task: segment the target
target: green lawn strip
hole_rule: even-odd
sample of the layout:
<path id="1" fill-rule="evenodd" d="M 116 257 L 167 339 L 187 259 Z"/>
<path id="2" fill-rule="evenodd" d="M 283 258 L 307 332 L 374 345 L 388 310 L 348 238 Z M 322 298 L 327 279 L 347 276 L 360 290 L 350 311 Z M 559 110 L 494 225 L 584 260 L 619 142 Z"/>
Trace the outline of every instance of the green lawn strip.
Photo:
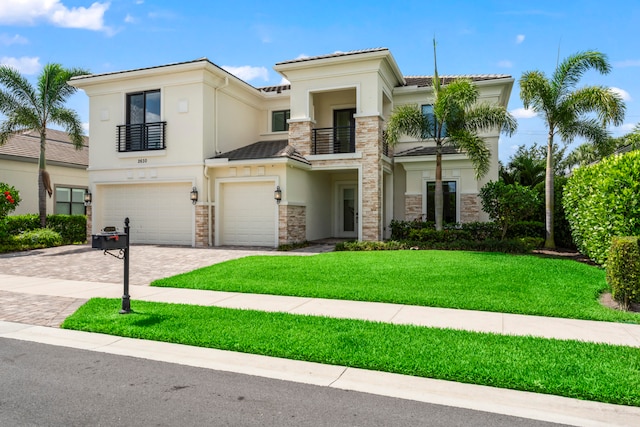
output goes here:
<path id="1" fill-rule="evenodd" d="M 640 323 L 640 314 L 622 312 L 603 307 L 598 301 L 598 297 L 607 287 L 604 270 L 570 260 L 543 258 L 534 256 L 456 251 L 381 251 L 377 252 L 335 252 L 309 256 L 254 256 L 230 261 L 152 282 L 154 286 L 310 297 L 405 304 L 595 320 Z"/>
<path id="2" fill-rule="evenodd" d="M 520 337 L 361 321 L 233 309 L 136 301 L 132 302 L 133 314 L 118 315 L 120 301 L 116 299 L 91 299 L 63 323 L 63 328 L 227 350 L 374 370 L 549 394 L 624 405 L 640 406 L 640 350 L 635 348 L 528 337 Z"/>

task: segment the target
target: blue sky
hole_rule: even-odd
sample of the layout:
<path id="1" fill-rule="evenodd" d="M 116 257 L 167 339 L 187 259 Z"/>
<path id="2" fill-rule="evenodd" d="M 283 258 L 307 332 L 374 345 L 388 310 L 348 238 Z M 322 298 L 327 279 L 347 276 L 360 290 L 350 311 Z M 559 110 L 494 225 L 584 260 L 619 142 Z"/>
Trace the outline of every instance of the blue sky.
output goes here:
<path id="1" fill-rule="evenodd" d="M 505 162 L 520 144 L 545 143 L 544 122 L 522 109 L 517 81 L 524 71 L 539 70 L 551 75 L 558 59 L 583 50 L 598 50 L 606 54 L 614 69 L 606 77 L 595 73 L 587 73 L 581 83 L 605 85 L 619 92 L 626 101 L 627 112 L 624 126 L 610 129 L 614 137 L 629 132 L 640 119 L 640 48 L 640 2 L 615 0 L 605 2 L 588 0 L 488 1 L 359 1 L 262 1 L 246 0 L 237 2 L 154 0 L 0 0 L 0 63 L 14 66 L 33 79 L 47 62 L 56 62 L 68 67 L 81 67 L 99 73 L 159 65 L 206 57 L 257 87 L 278 84 L 282 78 L 271 68 L 278 62 L 299 57 L 377 47 L 389 47 L 404 75 L 429 75 L 433 73 L 432 38 L 438 40 L 438 67 L 440 74 L 509 74 L 516 79 L 508 108 L 518 118 L 519 130 L 512 138 L 501 136 L 500 157 Z M 82 92 L 72 98 L 70 106 L 78 111 L 83 121 L 88 123 L 88 100 Z"/>

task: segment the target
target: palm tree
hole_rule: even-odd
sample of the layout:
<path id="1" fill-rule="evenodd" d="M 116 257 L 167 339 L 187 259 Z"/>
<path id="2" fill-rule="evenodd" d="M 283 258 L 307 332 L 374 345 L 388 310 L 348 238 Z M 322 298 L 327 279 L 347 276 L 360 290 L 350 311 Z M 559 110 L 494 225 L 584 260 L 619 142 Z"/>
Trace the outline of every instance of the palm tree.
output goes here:
<path id="1" fill-rule="evenodd" d="M 62 126 L 67 132 L 76 148 L 80 149 L 83 144 L 83 134 L 81 122 L 76 112 L 64 106 L 66 100 L 78 90 L 66 83 L 73 77 L 90 73 L 86 70 L 77 68 L 67 69 L 58 64 L 46 64 L 38 78 L 35 87 L 15 69 L 7 66 L 0 66 L 0 111 L 6 118 L 0 125 L 0 145 L 4 144 L 11 135 L 28 130 L 36 131 L 40 137 L 40 148 L 38 182 L 39 210 L 41 228 L 46 226 L 46 191 L 51 198 L 51 191 L 49 178 L 46 168 L 46 150 L 47 126 L 51 124 Z"/>
<path id="2" fill-rule="evenodd" d="M 517 122 L 504 107 L 477 103 L 479 96 L 479 89 L 469 79 L 457 79 L 444 86 L 438 75 L 436 57 L 436 43 L 434 39 L 433 114 L 424 114 L 418 105 L 402 105 L 395 108 L 389 119 L 386 131 L 388 142 L 392 145 L 397 143 L 401 134 L 405 134 L 420 140 L 432 140 L 436 146 L 436 170 L 434 200 L 436 229 L 441 231 L 443 220 L 442 155 L 442 147 L 447 144 L 466 152 L 473 166 L 478 179 L 484 176 L 489 171 L 491 154 L 485 142 L 478 134 L 482 132 L 497 128 L 510 135 L 517 129 Z"/>
<path id="3" fill-rule="evenodd" d="M 547 146 L 545 186 L 545 215 L 546 231 L 545 248 L 555 248 L 553 213 L 554 209 L 554 138 L 557 133 L 565 143 L 570 143 L 577 135 L 597 144 L 604 142 L 608 137 L 606 126 L 610 123 L 621 125 L 624 117 L 625 106 L 620 96 L 608 88 L 601 86 L 589 86 L 577 89 L 575 88 L 583 74 L 588 70 L 593 69 L 605 75 L 612 70 L 604 54 L 595 51 L 579 52 L 568 57 L 558 65 L 551 78 L 547 78 L 542 71 L 525 71 L 520 80 L 520 96 L 524 106 L 542 115 L 547 124 Z"/>

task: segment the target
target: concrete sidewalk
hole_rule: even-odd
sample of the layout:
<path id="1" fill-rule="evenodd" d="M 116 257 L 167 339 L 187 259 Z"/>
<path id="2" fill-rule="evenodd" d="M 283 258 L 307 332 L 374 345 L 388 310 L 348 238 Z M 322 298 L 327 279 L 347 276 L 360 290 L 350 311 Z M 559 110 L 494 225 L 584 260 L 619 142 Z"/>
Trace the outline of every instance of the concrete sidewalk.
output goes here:
<path id="1" fill-rule="evenodd" d="M 44 326 L 56 326 L 88 299 L 94 297 L 121 298 L 122 284 L 91 282 L 10 275 L 0 275 L 0 298 L 5 303 L 0 306 L 0 337 L 24 340 L 240 373 L 414 400 L 579 426 L 636 426 L 640 419 L 640 408 L 590 402 L 574 399 L 415 377 L 253 355 L 58 329 Z M 131 285 L 130 290 L 133 310 L 137 300 L 193 304 L 357 319 L 518 335 L 530 335 L 548 338 L 569 339 L 640 347 L 640 325 L 587 321 L 389 304 L 192 290 Z M 44 310 L 45 314 L 33 315 Z"/>

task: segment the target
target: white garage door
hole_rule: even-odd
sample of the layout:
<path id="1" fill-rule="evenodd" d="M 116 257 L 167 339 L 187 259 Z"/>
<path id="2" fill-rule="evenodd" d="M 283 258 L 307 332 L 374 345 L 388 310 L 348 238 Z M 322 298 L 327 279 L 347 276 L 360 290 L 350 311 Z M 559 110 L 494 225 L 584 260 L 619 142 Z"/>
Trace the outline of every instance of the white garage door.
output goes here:
<path id="1" fill-rule="evenodd" d="M 143 184 L 111 185 L 103 186 L 100 209 L 102 213 L 102 223 L 100 227 L 112 225 L 123 228 L 124 217 L 130 217 L 131 244 L 156 244 L 191 245 L 193 233 L 192 228 L 192 215 L 193 206 L 189 199 L 191 187 L 188 183 L 163 183 L 161 184 Z"/>
<path id="2" fill-rule="evenodd" d="M 256 246 L 266 246 L 273 247 L 277 246 L 276 235 L 276 216 L 277 206 L 273 196 L 274 192 L 274 182 L 268 181 L 264 182 L 238 182 L 221 184 L 221 198 L 219 212 L 221 224 L 219 229 L 221 233 L 220 244 L 225 245 Z"/>

